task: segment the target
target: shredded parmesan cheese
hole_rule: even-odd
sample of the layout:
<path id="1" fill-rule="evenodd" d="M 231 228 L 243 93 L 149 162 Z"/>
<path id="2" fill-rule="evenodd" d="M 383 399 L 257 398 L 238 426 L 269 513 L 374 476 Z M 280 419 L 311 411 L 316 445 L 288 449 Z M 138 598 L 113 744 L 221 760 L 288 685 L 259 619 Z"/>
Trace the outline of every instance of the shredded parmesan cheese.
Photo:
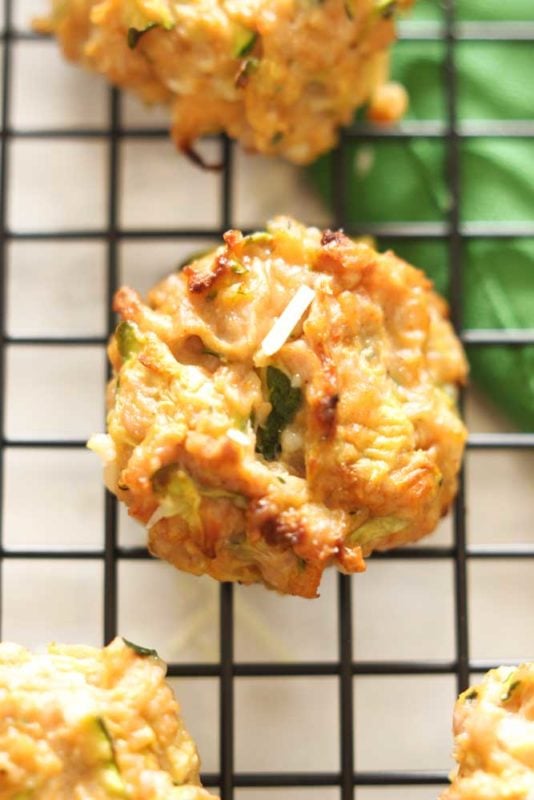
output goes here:
<path id="1" fill-rule="evenodd" d="M 247 446 L 250 444 L 250 440 L 248 436 L 244 433 L 234 428 L 228 429 L 227 436 L 228 438 L 238 444 L 243 446 Z"/>
<path id="2" fill-rule="evenodd" d="M 271 356 L 278 352 L 285 343 L 293 330 L 315 297 L 315 291 L 306 285 L 301 285 L 271 329 L 264 339 L 260 347 L 260 352 L 266 356 Z"/>
<path id="3" fill-rule="evenodd" d="M 96 454 L 101 458 L 104 465 L 106 465 L 114 461 L 117 457 L 117 453 L 115 444 L 111 436 L 107 434 L 94 434 L 89 440 L 87 444 L 87 448 Z"/>

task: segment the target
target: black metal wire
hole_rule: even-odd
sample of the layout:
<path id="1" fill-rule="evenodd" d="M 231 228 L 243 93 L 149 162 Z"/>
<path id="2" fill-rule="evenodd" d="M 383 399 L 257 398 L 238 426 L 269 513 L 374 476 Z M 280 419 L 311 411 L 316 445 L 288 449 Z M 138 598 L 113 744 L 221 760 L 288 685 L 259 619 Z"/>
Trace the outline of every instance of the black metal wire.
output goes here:
<path id="1" fill-rule="evenodd" d="M 460 145 L 457 127 L 457 116 L 456 105 L 457 95 L 455 57 L 455 0 L 447 0 L 445 5 L 446 27 L 446 76 L 448 125 L 447 136 L 447 174 L 451 204 L 449 214 L 450 229 L 448 238 L 451 311 L 452 320 L 457 331 L 461 331 L 463 326 L 462 238 L 460 231 L 460 200 L 461 186 L 460 163 Z M 466 481 L 466 466 L 464 463 L 459 474 L 458 492 L 455 500 L 453 513 L 455 553 L 454 567 L 455 595 L 457 674 L 457 692 L 461 692 L 469 685 L 469 653 L 468 620 L 465 493 Z M 459 399 L 460 411 L 464 410 L 464 394 L 462 389 Z"/>
<path id="2" fill-rule="evenodd" d="M 96 560 L 103 559 L 106 554 L 106 549 L 85 549 L 81 550 L 57 549 L 34 549 L 14 548 L 6 549 L 0 548 L 0 558 L 8 560 L 31 558 L 44 560 L 48 559 L 61 560 Z M 419 560 L 424 561 L 444 560 L 456 558 L 456 548 L 447 546 L 421 547 L 414 546 L 385 552 L 378 552 L 373 555 L 373 561 Z M 468 560 L 510 559 L 512 560 L 534 558 L 534 545 L 523 544 L 509 547 L 501 545 L 482 545 L 466 547 L 465 552 Z M 113 551 L 113 558 L 118 559 L 138 561 L 143 560 L 150 560 L 154 558 L 145 547 L 123 547 L 117 546 Z M 348 627 L 344 622 L 344 631 Z"/>
<path id="3" fill-rule="evenodd" d="M 124 228 L 119 222 L 120 146 L 125 139 L 155 140 L 168 136 L 166 128 L 131 129 L 122 125 L 120 93 L 109 90 L 109 127 L 94 129 L 13 129 L 10 120 L 11 66 L 13 42 L 42 40 L 42 36 L 12 29 L 13 1 L 4 0 L 3 57 L 0 158 L 0 423 L 0 508 L 3 501 L 5 454 L 8 449 L 76 449 L 86 447 L 80 439 L 11 439 L 5 431 L 3 410 L 7 384 L 5 367 L 6 347 L 57 345 L 72 347 L 104 346 L 115 322 L 110 303 L 118 282 L 118 248 L 123 241 L 201 238 L 217 240 L 234 223 L 233 200 L 234 186 L 233 145 L 227 138 L 220 139 L 222 161 L 219 227 Z M 415 546 L 373 556 L 375 560 L 446 560 L 454 563 L 454 577 L 456 646 L 453 660 L 371 661 L 358 659 L 353 653 L 352 579 L 339 575 L 337 587 L 338 631 L 337 659 L 333 661 L 236 663 L 234 655 L 234 593 L 231 585 L 221 585 L 219 615 L 220 655 L 218 663 L 170 663 L 169 674 L 176 677 L 211 677 L 219 680 L 219 703 L 220 769 L 203 777 L 207 785 L 220 787 L 222 800 L 233 800 L 235 787 L 339 787 L 341 800 L 353 800 L 355 786 L 432 786 L 445 784 L 447 776 L 441 772 L 361 771 L 355 762 L 354 703 L 354 679 L 361 676 L 455 675 L 459 690 L 466 686 L 470 673 L 483 672 L 497 664 L 469 658 L 467 565 L 472 560 L 534 558 L 534 545 L 471 547 L 466 542 L 465 478 L 463 474 L 454 515 L 454 542 L 452 546 Z M 459 203 L 461 194 L 459 152 L 462 140 L 474 137 L 534 137 L 534 123 L 526 121 L 485 123 L 458 122 L 456 110 L 455 42 L 497 39 L 505 41 L 534 41 L 534 24 L 455 23 L 455 0 L 445 0 L 445 25 L 403 25 L 402 39 L 446 42 L 447 120 L 443 122 L 405 122 L 394 131 L 377 130 L 364 123 L 353 124 L 345 133 L 333 158 L 332 181 L 335 223 L 353 234 L 366 233 L 409 240 L 445 240 L 448 245 L 453 319 L 464 342 L 472 346 L 522 346 L 534 343 L 534 331 L 464 330 L 462 318 L 462 244 L 465 239 L 534 237 L 534 223 L 465 223 L 460 220 Z M 334 772 L 236 772 L 234 761 L 234 683 L 236 678 L 280 678 L 326 676 L 338 678 L 340 742 L 339 770 Z M 106 297 L 108 310 L 106 336 L 12 336 L 6 331 L 5 318 L 8 246 L 14 241 L 103 241 L 106 245 Z M 89 230 L 10 230 L 7 224 L 10 143 L 18 139 L 53 140 L 105 140 L 108 144 L 106 226 Z M 444 140 L 447 150 L 447 175 L 452 203 L 447 220 L 441 223 L 387 223 L 361 226 L 350 222 L 347 215 L 347 145 L 350 141 L 373 139 L 416 139 L 421 137 Z M 151 558 L 146 548 L 119 546 L 116 500 L 106 494 L 103 547 L 85 550 L 4 548 L 0 529 L 0 562 L 16 559 L 99 561 L 104 569 L 104 606 L 103 637 L 106 642 L 116 634 L 119 596 L 118 565 L 121 560 L 142 560 Z M 468 450 L 534 449 L 534 433 L 478 433 L 469 435 Z"/>
<path id="4" fill-rule="evenodd" d="M 4 0 L 3 26 L 6 33 L 2 59 L 2 92 L 0 117 L 1 131 L 2 135 L 0 141 L 0 428 L 3 437 L 5 430 L 6 372 L 6 346 L 5 342 L 6 326 L 6 306 L 7 262 L 8 257 L 6 239 L 7 201 L 9 167 L 8 162 L 8 142 L 5 135 L 9 122 L 10 100 L 10 77 L 11 55 L 8 33 L 11 29 L 12 11 L 11 0 Z M 4 495 L 4 481 L 5 451 L 1 446 L 0 451 L 0 510 L 3 509 Z M 3 624 L 2 606 L 3 602 L 3 564 L 0 562 L 0 639 L 2 634 Z M 0 513 L 0 547 L 3 540 L 3 514 Z"/>
<path id="5" fill-rule="evenodd" d="M 220 681 L 219 692 L 220 706 L 219 710 L 220 722 L 219 740 L 220 756 L 220 778 L 218 782 L 223 800 L 233 800 L 235 783 L 234 778 L 234 619 L 233 584 L 222 584 L 220 591 L 220 618 L 219 625 L 220 647 Z M 233 221 L 233 146 L 228 138 L 222 137 L 222 157 L 223 171 L 221 185 L 221 225 L 224 231 L 231 228 Z"/>
<path id="6" fill-rule="evenodd" d="M 339 715 L 340 733 L 340 771 L 341 800 L 352 800 L 354 792 L 354 739 L 353 716 L 354 711 L 352 662 L 353 658 L 352 643 L 352 606 L 351 583 L 349 578 L 340 574 L 338 578 L 338 646 L 339 666 L 336 665 L 335 674 L 339 674 L 339 697 L 340 711 Z M 342 132 L 337 150 L 332 157 L 331 194 L 333 200 L 334 226 L 347 229 L 346 211 L 347 207 L 346 162 L 346 149 L 347 133 Z"/>
<path id="7" fill-rule="evenodd" d="M 440 222 L 374 223 L 357 224 L 350 221 L 344 227 L 348 235 L 369 235 L 386 238 L 430 240 L 447 238 L 449 232 L 449 224 Z M 117 227 L 115 234 L 118 241 L 131 240 L 186 239 L 197 238 L 219 240 L 224 230 L 223 228 L 142 228 L 130 229 Z M 459 233 L 463 239 L 473 239 L 486 238 L 499 239 L 534 238 L 534 223 L 510 222 L 501 223 L 497 222 L 487 223 L 464 222 L 459 225 Z M 72 230 L 50 231 L 45 230 L 19 231 L 6 230 L 4 237 L 6 241 L 69 241 L 98 240 L 107 241 L 108 235 L 106 229 L 91 229 L 89 230 Z M 244 233 L 253 232 L 245 227 Z M 314 224 L 314 220 L 308 220 L 309 224 Z"/>
<path id="8" fill-rule="evenodd" d="M 487 22 L 473 22 L 457 23 L 454 27 L 455 38 L 459 41 L 485 41 L 489 40 L 508 41 L 534 41 L 534 22 L 507 22 L 503 21 Z M 429 22 L 425 24 L 404 22 L 401 24 L 400 39 L 407 41 L 442 41 L 444 34 L 444 28 L 442 24 Z M 11 28 L 0 33 L 0 42 L 5 40 L 16 41 L 41 41 L 46 37 L 28 30 L 15 30 Z"/>
<path id="9" fill-rule="evenodd" d="M 447 125 L 438 121 L 417 120 L 401 122 L 393 129 L 382 129 L 363 122 L 355 122 L 345 130 L 344 136 L 353 139 L 366 138 L 370 137 L 374 140 L 403 140 L 423 137 L 429 139 L 442 139 L 447 136 L 448 130 Z M 512 120 L 510 121 L 466 121 L 457 123 L 457 135 L 462 139 L 486 137 L 497 138 L 531 138 L 534 132 L 534 122 L 527 120 Z M 108 140 L 109 130 L 105 128 L 80 128 L 75 129 L 69 128 L 29 128 L 13 131 L 8 129 L 5 134 L 6 138 L 29 139 L 67 139 Z M 121 140 L 139 139 L 148 140 L 167 140 L 169 133 L 167 128 L 139 128 L 118 126 L 115 132 L 116 137 Z M 213 137 L 204 137 L 208 140 Z"/>
<path id="10" fill-rule="evenodd" d="M 107 285 L 106 289 L 107 315 L 107 334 L 110 336 L 115 326 L 115 319 L 112 308 L 112 299 L 118 285 L 118 245 L 116 233 L 118 218 L 119 188 L 120 183 L 119 166 L 119 141 L 117 132 L 120 122 L 120 96 L 117 90 L 112 88 L 109 92 L 109 116 L 110 120 L 108 166 L 108 200 L 107 217 L 108 221 L 107 242 Z M 109 492 L 105 492 L 105 500 L 104 541 L 105 545 L 104 568 L 104 616 L 103 625 L 104 643 L 108 642 L 117 635 L 117 609 L 118 605 L 117 586 L 117 559 L 116 555 L 117 539 L 117 501 Z M 106 382 L 110 375 L 110 367 L 106 364 Z"/>
<path id="11" fill-rule="evenodd" d="M 352 800 L 354 792 L 353 786 L 354 780 L 354 732 L 353 717 L 354 711 L 353 688 L 352 612 L 352 585 L 350 577 L 339 574 L 338 579 L 338 630 L 339 652 L 339 667 L 335 669 L 339 674 L 340 722 L 340 734 L 341 800 Z"/>
<path id="12" fill-rule="evenodd" d="M 234 695 L 233 687 L 234 673 L 234 646 L 233 603 L 233 585 L 226 583 L 221 586 L 220 593 L 220 689 L 219 693 L 220 703 L 219 713 L 220 717 L 220 777 L 219 786 L 223 800 L 233 800 L 234 794 Z"/>

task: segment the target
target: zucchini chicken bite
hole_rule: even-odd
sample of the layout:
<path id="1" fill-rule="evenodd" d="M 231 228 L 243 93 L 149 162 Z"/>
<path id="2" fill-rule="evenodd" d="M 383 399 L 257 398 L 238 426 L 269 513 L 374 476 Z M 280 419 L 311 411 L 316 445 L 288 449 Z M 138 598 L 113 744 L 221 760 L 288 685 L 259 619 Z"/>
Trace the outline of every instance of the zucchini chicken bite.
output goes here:
<path id="1" fill-rule="evenodd" d="M 103 649 L 81 646 L 50 646 L 47 654 L 34 655 L 21 646 L 5 643 L 0 645 L 0 800 L 109 800 L 114 797 L 132 800 L 207 800 L 214 797 L 200 786 L 198 756 L 195 745 L 184 726 L 174 694 L 165 680 L 165 666 L 154 652 L 117 638 Z"/>
<path id="2" fill-rule="evenodd" d="M 455 756 L 458 766 L 451 778 L 452 782 L 440 800 L 532 800 L 534 796 L 534 664 L 521 664 L 518 668 L 502 667 L 487 672 L 480 684 L 464 692 L 457 701 L 454 714 Z"/>
<path id="3" fill-rule="evenodd" d="M 380 122 L 393 121 L 405 111 L 406 92 L 395 84 L 385 84 L 388 74 L 388 50 L 395 37 L 395 13 L 409 7 L 414 0 L 203 0 L 179 3 L 172 0 L 52 0 L 50 17 L 35 23 L 39 30 L 56 34 L 66 57 L 105 75 L 112 84 L 135 91 L 146 103 L 165 103 L 172 109 L 172 137 L 180 149 L 195 156 L 192 146 L 198 136 L 222 131 L 242 142 L 250 150 L 270 154 L 279 154 L 296 163 L 306 163 L 335 144 L 339 126 L 349 123 L 357 106 L 370 102 L 370 117 Z"/>
<path id="4" fill-rule="evenodd" d="M 362 571 L 367 554 L 415 540 L 432 531 L 453 500 L 466 433 L 455 406 L 456 387 L 466 376 L 466 359 L 447 317 L 447 308 L 424 275 L 391 253 L 379 254 L 365 241 L 353 241 L 340 232 L 307 228 L 286 217 L 271 221 L 266 231 L 246 236 L 235 230 L 226 233 L 222 245 L 171 275 L 151 291 L 145 303 L 133 289 L 121 288 L 115 296 L 115 309 L 122 319 L 108 347 L 114 374 L 109 386 L 108 434 L 94 436 L 89 446 L 104 458 L 106 485 L 149 530 L 150 551 L 189 572 L 210 575 L 222 581 L 261 582 L 283 593 L 315 597 L 324 568 L 331 563 L 346 573 Z"/>

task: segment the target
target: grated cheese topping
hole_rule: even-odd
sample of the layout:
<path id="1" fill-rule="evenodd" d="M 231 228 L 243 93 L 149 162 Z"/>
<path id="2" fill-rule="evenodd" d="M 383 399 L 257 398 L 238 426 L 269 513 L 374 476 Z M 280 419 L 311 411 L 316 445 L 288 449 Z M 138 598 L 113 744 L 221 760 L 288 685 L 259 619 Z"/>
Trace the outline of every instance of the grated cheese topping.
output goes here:
<path id="1" fill-rule="evenodd" d="M 250 443 L 250 438 L 246 434 L 239 430 L 234 428 L 228 430 L 227 434 L 227 438 L 242 446 L 248 446 Z"/>
<path id="2" fill-rule="evenodd" d="M 280 316 L 275 322 L 269 332 L 262 341 L 260 348 L 260 353 L 266 356 L 271 356 L 278 352 L 285 343 L 291 334 L 293 330 L 311 304 L 315 296 L 315 291 L 306 285 L 301 285 Z"/>

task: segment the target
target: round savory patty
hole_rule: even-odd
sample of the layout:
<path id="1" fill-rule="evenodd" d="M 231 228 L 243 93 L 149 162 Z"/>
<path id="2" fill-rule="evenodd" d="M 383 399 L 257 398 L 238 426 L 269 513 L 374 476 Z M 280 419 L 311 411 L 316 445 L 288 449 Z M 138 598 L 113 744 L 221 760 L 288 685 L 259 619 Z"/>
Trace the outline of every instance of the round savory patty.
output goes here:
<path id="1" fill-rule="evenodd" d="M 81 646 L 49 646 L 48 653 L 35 655 L 21 646 L 5 643 L 0 645 L 0 800 L 109 800 L 114 797 L 132 800 L 208 800 L 212 796 L 200 786 L 198 757 L 195 745 L 184 726 L 174 694 L 165 680 L 165 666 L 154 652 L 118 638 L 103 649 Z"/>
<path id="2" fill-rule="evenodd" d="M 517 668 L 501 667 L 486 674 L 480 684 L 464 692 L 457 701 L 454 716 L 455 751 L 458 768 L 452 776 L 452 784 L 442 796 L 442 800 L 532 800 L 534 796 L 534 664 L 523 664 Z"/>
<path id="3" fill-rule="evenodd" d="M 38 23 L 39 29 L 55 33 L 67 57 L 105 75 L 114 84 L 134 91 L 147 103 L 168 103 L 172 112 L 172 137 L 181 149 L 191 152 L 192 143 L 200 135 L 223 131 L 240 140 L 250 150 L 283 155 L 296 163 L 306 163 L 335 144 L 338 126 L 349 123 L 356 108 L 368 101 L 378 112 L 370 116 L 384 122 L 402 113 L 405 101 L 400 89 L 380 91 L 388 73 L 388 49 L 395 36 L 394 12 L 410 6 L 414 0 L 198 0 L 194 2 L 174 2 L 170 0 L 52 0 L 51 17 Z"/>
<path id="4" fill-rule="evenodd" d="M 145 303 L 133 289 L 121 288 L 115 296 L 115 309 L 122 319 L 110 343 L 109 354 L 115 374 L 109 386 L 108 434 L 95 437 L 90 444 L 105 460 L 107 485 L 129 508 L 130 513 L 148 527 L 152 552 L 185 570 L 227 581 L 262 582 L 278 591 L 315 597 L 323 569 L 332 563 L 347 574 L 363 570 L 366 554 L 415 540 L 431 531 L 453 501 L 466 433 L 455 407 L 456 385 L 466 377 L 463 351 L 446 317 L 447 308 L 424 275 L 391 253 L 380 254 L 363 241 L 353 241 L 340 232 L 307 228 L 286 217 L 270 222 L 266 231 L 246 236 L 234 230 L 225 234 L 222 246 L 184 266 L 153 289 Z"/>

